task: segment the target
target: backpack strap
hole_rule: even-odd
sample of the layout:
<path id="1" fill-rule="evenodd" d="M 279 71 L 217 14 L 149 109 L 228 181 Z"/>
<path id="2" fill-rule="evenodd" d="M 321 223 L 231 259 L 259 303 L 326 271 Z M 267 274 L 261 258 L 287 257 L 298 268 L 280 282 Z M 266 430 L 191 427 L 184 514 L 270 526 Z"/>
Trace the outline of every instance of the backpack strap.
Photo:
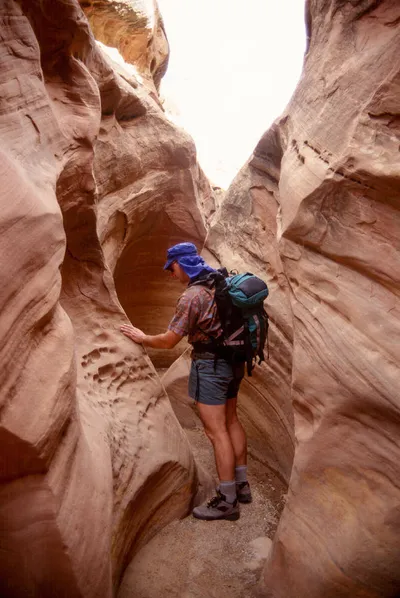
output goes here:
<path id="1" fill-rule="evenodd" d="M 197 342 L 192 345 L 195 351 L 201 352 L 201 351 L 213 353 L 214 355 L 214 371 L 216 371 L 218 358 L 224 357 L 223 350 L 224 352 L 224 345 L 217 338 L 212 336 L 200 327 L 197 328 L 209 339 L 210 343 Z M 215 276 L 211 272 L 211 274 L 189 283 L 188 287 L 197 286 L 202 286 L 208 293 L 213 295 L 213 303 L 215 303 L 215 295 L 212 291 L 216 284 Z"/>
<path id="2" fill-rule="evenodd" d="M 250 337 L 248 321 L 246 320 L 245 319 L 244 326 L 244 338 L 245 350 L 245 354 L 247 369 L 248 376 L 251 377 L 252 375 L 253 363 L 252 350 L 250 341 Z"/>
<path id="3" fill-rule="evenodd" d="M 260 346 L 264 346 L 266 340 L 267 348 L 267 357 L 269 360 L 269 338 L 268 334 L 269 326 L 269 319 L 268 314 L 264 308 L 263 307 L 264 327 L 264 337 L 262 340 L 262 345 Z M 262 359 L 264 362 L 265 358 L 264 353 L 262 350 Z"/>

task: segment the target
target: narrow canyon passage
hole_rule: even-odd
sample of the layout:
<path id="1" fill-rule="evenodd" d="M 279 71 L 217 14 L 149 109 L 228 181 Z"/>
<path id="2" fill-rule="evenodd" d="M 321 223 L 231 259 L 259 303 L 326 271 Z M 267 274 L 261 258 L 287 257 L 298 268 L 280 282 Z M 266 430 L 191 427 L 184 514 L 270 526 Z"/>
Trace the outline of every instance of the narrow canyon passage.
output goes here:
<path id="1" fill-rule="evenodd" d="M 221 521 L 210 522 L 197 520 L 190 514 L 183 519 L 172 522 L 139 551 L 127 569 L 118 594 L 118 598 L 153 598 L 157 596 L 168 596 L 172 598 L 236 598 L 255 597 L 261 595 L 263 590 L 262 572 L 285 499 L 286 485 L 264 464 L 257 460 L 252 449 L 252 437 L 249 441 L 249 475 L 253 496 L 253 503 L 241 505 L 241 516 L 237 522 Z M 196 462 L 217 481 L 217 477 L 211 444 L 205 435 L 193 401 L 171 398 L 171 404 L 189 440 Z M 163 377 L 163 369 L 158 372 Z"/>
<path id="2" fill-rule="evenodd" d="M 173 521 L 136 554 L 127 568 L 118 594 L 118 598 L 151 598 L 160 594 L 178 598 L 188 596 L 224 598 L 257 595 L 262 584 L 262 569 L 284 504 L 287 482 L 280 471 L 278 456 L 270 462 L 271 447 L 265 429 L 274 423 L 261 411 L 259 395 L 264 382 L 260 371 L 264 368 L 256 368 L 251 379 L 245 377 L 239 397 L 238 411 L 248 436 L 249 474 L 254 499 L 252 505 L 241 505 L 241 516 L 238 522 L 219 521 L 209 522 L 195 520 L 189 511 L 184 519 Z M 163 332 L 173 314 L 176 301 L 184 288 L 162 270 L 164 256 L 160 229 L 154 227 L 148 235 L 143 235 L 135 242 L 127 246 L 115 267 L 115 281 L 119 299 L 133 324 L 151 334 Z M 197 466 L 200 471 L 200 489 L 194 499 L 197 503 L 214 495 L 217 478 L 212 446 L 205 434 L 194 403 L 188 396 L 187 389 L 191 348 L 183 341 L 172 350 L 149 350 L 148 353 L 160 377 L 174 412 L 188 439 Z"/>
<path id="3" fill-rule="evenodd" d="M 275 598 L 396 598 L 400 596 L 400 404 L 399 400 L 400 326 L 400 170 L 400 6 L 398 0 L 305 0 L 306 42 L 302 76 L 286 108 L 269 127 L 263 110 L 257 125 L 260 137 L 224 193 L 202 172 L 194 139 L 167 116 L 159 85 L 168 65 L 170 47 L 156 0 L 6 0 L 0 12 L 0 224 L 1 318 L 0 475 L 0 598 L 209 598 L 262 597 Z M 151 334 L 165 331 L 182 288 L 162 270 L 168 246 L 191 240 L 209 263 L 257 275 L 268 283 L 269 357 L 240 387 L 239 415 L 249 438 L 249 474 L 255 501 L 242 507 L 239 521 L 202 522 L 191 517 L 191 508 L 212 495 L 216 475 L 212 449 L 187 394 L 189 355 L 184 341 L 171 351 L 147 351 L 120 332 L 128 321 Z M 223 105 L 216 88 L 191 65 L 195 93 L 205 91 L 215 117 Z M 238 118 L 230 120 L 225 142 L 240 146 L 238 119 L 245 128 L 255 105 L 246 100 Z M 292 43 L 287 28 L 272 56 L 284 76 L 281 55 Z M 255 75 L 241 79 L 236 72 L 232 96 L 253 86 Z M 206 43 L 214 11 L 204 32 L 197 21 L 178 24 L 190 35 L 196 26 Z M 129 65 L 114 59 L 104 44 L 119 48 Z M 259 51 L 262 61 L 271 62 L 262 34 Z M 276 87 L 263 72 L 260 77 L 275 95 Z M 243 19 L 243 28 L 255 37 L 251 21 Z M 193 116 L 207 118 L 206 103 Z M 230 52 L 224 66 L 236 67 Z M 217 37 L 225 40 L 225 21 Z"/>

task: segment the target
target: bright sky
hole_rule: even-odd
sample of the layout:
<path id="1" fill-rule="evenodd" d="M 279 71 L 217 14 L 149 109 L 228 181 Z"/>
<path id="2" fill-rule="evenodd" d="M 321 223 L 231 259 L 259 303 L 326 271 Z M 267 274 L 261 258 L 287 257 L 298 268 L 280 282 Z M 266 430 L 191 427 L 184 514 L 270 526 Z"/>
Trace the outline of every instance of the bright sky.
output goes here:
<path id="1" fill-rule="evenodd" d="M 262 134 L 283 111 L 295 88 L 301 72 L 305 45 L 304 0 L 158 0 L 170 45 L 170 63 L 161 86 L 161 94 L 165 99 L 165 107 L 174 121 L 188 131 L 195 140 L 200 164 L 208 177 L 213 183 L 226 188 L 251 154 Z"/>

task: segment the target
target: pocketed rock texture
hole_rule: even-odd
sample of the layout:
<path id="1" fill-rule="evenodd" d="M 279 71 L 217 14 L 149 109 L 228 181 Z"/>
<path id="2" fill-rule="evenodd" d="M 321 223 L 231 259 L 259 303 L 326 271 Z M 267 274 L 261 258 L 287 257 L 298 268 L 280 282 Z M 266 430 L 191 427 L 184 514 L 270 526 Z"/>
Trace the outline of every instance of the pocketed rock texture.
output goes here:
<path id="1" fill-rule="evenodd" d="M 137 288 L 147 312 L 152 312 L 154 331 L 163 329 L 172 313 L 176 289 L 164 282 L 161 266 L 167 245 L 187 237 L 201 246 L 206 233 L 198 206 L 213 206 L 209 187 L 196 162 L 193 141 L 166 120 L 160 108 L 132 76 L 118 74 L 99 49 L 78 3 L 73 0 L 9 1 L 2 2 L 0 60 L 1 292 L 1 342 L 0 511 L 0 596 L 110 598 L 133 554 L 169 521 L 186 514 L 199 487 L 199 476 L 188 442 L 177 421 L 149 357 L 119 332 L 120 325 L 127 320 L 120 303 L 138 326 L 142 324 Z M 163 307 L 154 296 L 165 289 Z M 115 293 L 114 272 L 120 297 Z"/>
<path id="2" fill-rule="evenodd" d="M 367 597 L 400 596 L 400 505 L 399 303 L 400 99 L 400 5 L 394 1 L 310 1 L 307 6 L 309 42 L 302 78 L 285 113 L 262 138 L 250 160 L 228 193 L 229 224 L 219 224 L 207 243 L 228 255 L 222 231 L 232 229 L 230 247 L 242 246 L 256 256 L 265 255 L 267 245 L 273 252 L 274 236 L 262 232 L 268 214 L 277 202 L 277 233 L 279 255 L 265 258 L 280 289 L 288 289 L 293 317 L 293 350 L 292 393 L 297 443 L 287 502 L 279 525 L 265 573 L 266 595 L 274 598 Z M 279 330 L 280 310 L 287 310 L 285 300 L 279 305 L 270 307 Z M 285 351 L 292 334 L 282 330 Z M 252 213 L 259 232 L 246 224 Z M 237 213 L 237 227 L 231 220 Z"/>

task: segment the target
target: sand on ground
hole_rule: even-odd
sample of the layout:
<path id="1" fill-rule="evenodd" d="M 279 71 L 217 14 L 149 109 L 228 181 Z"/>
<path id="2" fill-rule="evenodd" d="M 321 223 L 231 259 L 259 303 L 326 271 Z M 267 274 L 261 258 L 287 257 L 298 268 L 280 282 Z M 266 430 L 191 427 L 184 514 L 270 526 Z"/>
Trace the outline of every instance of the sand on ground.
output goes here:
<path id="1" fill-rule="evenodd" d="M 283 505 L 285 488 L 266 467 L 253 459 L 250 450 L 249 459 L 249 475 L 253 496 L 253 503 L 240 506 L 240 519 L 234 522 L 226 521 L 200 521 L 190 515 L 169 525 L 140 550 L 128 567 L 117 598 L 157 598 L 163 596 L 174 598 L 245 598 L 262 596 L 263 591 L 262 572 Z M 217 478 L 212 448 L 204 433 L 199 418 L 193 426 L 193 414 L 189 428 L 185 426 L 185 419 L 177 408 L 176 413 L 190 440 L 197 462 Z"/>

